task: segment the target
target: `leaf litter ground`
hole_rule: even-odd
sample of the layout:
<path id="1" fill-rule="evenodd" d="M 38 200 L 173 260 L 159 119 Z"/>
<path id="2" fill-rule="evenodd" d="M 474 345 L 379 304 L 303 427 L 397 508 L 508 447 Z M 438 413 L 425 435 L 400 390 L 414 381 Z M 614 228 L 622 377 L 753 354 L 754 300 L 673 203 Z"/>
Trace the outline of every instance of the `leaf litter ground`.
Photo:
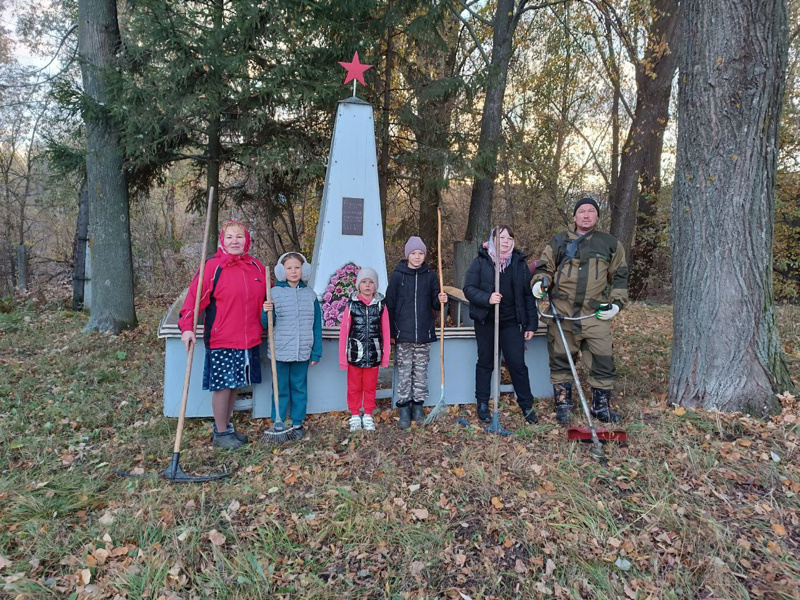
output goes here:
<path id="1" fill-rule="evenodd" d="M 162 417 L 163 345 L 155 336 L 161 305 L 152 300 L 140 310 L 141 328 L 118 336 L 81 333 L 86 316 L 45 307 L 28 307 L 0 316 L 0 470 L 0 595 L 18 598 L 462 598 L 797 598 L 800 585 L 800 410 L 794 396 L 783 395 L 783 413 L 766 420 L 665 406 L 672 318 L 670 308 L 634 304 L 615 325 L 620 378 L 618 398 L 632 442 L 627 448 L 608 446 L 609 464 L 594 463 L 584 448 L 567 443 L 547 401 L 539 400 L 540 425 L 527 428 L 509 396 L 502 399 L 502 422 L 516 433 L 505 440 L 456 423 L 459 415 L 477 425 L 472 408 L 455 409 L 435 426 L 400 432 L 387 405 L 380 406 L 376 432 L 347 433 L 345 413 L 309 417 L 307 440 L 277 447 L 254 444 L 232 454 L 211 449 L 208 422 L 189 421 L 181 461 L 188 473 L 236 470 L 227 481 L 198 485 L 173 485 L 156 477 L 169 460 L 176 421 Z M 800 367 L 800 308 L 787 306 L 779 311 L 783 342 L 792 373 Z M 267 424 L 237 413 L 237 427 L 256 439 Z M 113 467 L 144 475 L 136 480 L 115 476 Z M 472 365 L 465 365 L 463 376 L 472 376 Z"/>

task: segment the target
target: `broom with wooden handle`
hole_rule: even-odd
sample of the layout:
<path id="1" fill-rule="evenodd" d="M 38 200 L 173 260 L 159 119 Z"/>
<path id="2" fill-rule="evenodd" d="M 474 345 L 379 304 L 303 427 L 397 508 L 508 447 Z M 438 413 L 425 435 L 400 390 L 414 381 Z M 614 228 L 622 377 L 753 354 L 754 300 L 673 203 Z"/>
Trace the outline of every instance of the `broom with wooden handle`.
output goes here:
<path id="1" fill-rule="evenodd" d="M 263 433 L 261 441 L 265 443 L 282 443 L 298 439 L 299 437 L 294 428 L 287 428 L 284 423 L 280 415 L 279 394 L 274 337 L 274 326 L 273 322 L 274 306 L 272 310 L 267 311 L 269 349 L 273 390 L 274 414 L 273 425 Z M 271 279 L 269 266 L 265 266 L 266 274 L 266 298 L 267 302 L 272 302 L 271 291 Z"/>

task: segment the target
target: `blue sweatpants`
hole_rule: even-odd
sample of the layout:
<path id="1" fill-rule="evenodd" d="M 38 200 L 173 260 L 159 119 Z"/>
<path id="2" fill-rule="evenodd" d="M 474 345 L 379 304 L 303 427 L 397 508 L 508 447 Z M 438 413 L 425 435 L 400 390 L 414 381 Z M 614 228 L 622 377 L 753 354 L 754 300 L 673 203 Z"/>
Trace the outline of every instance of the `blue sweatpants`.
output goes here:
<path id="1" fill-rule="evenodd" d="M 293 425 L 300 425 L 305 420 L 308 396 L 307 387 L 307 377 L 310 361 L 294 362 L 288 362 L 276 361 L 279 398 L 279 409 L 282 420 L 286 420 L 288 409 L 291 404 L 291 419 Z M 273 395 L 272 419 L 275 420 L 274 393 Z"/>

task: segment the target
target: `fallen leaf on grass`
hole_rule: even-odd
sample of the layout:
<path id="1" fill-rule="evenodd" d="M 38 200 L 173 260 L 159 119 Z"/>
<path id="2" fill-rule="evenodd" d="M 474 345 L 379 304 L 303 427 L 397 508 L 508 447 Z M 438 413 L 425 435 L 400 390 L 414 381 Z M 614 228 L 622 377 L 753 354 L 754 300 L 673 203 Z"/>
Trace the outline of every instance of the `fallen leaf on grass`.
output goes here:
<path id="1" fill-rule="evenodd" d="M 225 544 L 226 540 L 225 536 L 216 530 L 215 529 L 208 532 L 208 537 L 212 544 L 216 546 L 221 546 Z"/>
<path id="2" fill-rule="evenodd" d="M 687 411 L 686 410 L 685 408 L 679 406 L 672 412 L 677 416 L 681 416 L 685 415 Z"/>
<path id="3" fill-rule="evenodd" d="M 545 576 L 548 577 L 555 571 L 556 567 L 556 566 L 555 562 L 551 559 L 547 559 L 545 567 Z"/>
<path id="4" fill-rule="evenodd" d="M 413 561 L 410 566 L 410 572 L 412 576 L 417 577 L 421 575 L 425 568 L 425 563 L 418 561 Z"/>
<path id="5" fill-rule="evenodd" d="M 772 526 L 773 531 L 778 535 L 783 537 L 787 535 L 787 532 L 785 528 L 782 524 L 778 523 L 773 523 Z"/>
<path id="6" fill-rule="evenodd" d="M 495 496 L 491 498 L 491 502 L 494 507 L 498 510 L 502 509 L 505 505 L 504 504 L 498 496 Z"/>
<path id="7" fill-rule="evenodd" d="M 81 585 L 85 586 L 89 584 L 91 580 L 91 573 L 89 569 L 80 569 L 77 575 L 79 581 Z"/>
<path id="8" fill-rule="evenodd" d="M 13 564 L 13 563 L 4 557 L 0 555 L 0 569 L 3 569 Z"/>
<path id="9" fill-rule="evenodd" d="M 93 553 L 98 565 L 103 565 L 107 560 L 109 556 L 109 551 L 103 548 L 97 548 Z"/>
<path id="10" fill-rule="evenodd" d="M 408 486 L 410 492 L 414 492 L 419 490 L 421 486 L 420 484 L 412 484 Z"/>
<path id="11" fill-rule="evenodd" d="M 514 568 L 515 572 L 519 574 L 523 574 L 527 573 L 528 570 L 522 560 L 518 559 L 516 559 Z"/>
<path id="12" fill-rule="evenodd" d="M 452 469 L 452 471 L 457 477 L 462 478 L 465 476 L 465 471 L 464 469 L 460 467 L 455 467 L 457 468 Z"/>
<path id="13" fill-rule="evenodd" d="M 100 517 L 99 522 L 100 524 L 107 527 L 114 523 L 114 516 L 109 512 L 107 511 Z"/>
<path id="14" fill-rule="evenodd" d="M 418 520 L 424 520 L 428 519 L 429 515 L 429 511 L 424 508 L 420 509 L 411 509 L 412 515 Z"/>

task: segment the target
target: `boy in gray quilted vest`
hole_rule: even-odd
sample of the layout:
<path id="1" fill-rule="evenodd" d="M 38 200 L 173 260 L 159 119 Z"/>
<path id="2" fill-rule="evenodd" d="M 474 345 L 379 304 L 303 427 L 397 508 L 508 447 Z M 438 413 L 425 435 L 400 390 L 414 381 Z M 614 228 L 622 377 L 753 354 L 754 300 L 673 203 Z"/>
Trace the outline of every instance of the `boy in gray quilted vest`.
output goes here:
<path id="1" fill-rule="evenodd" d="M 304 436 L 303 424 L 306 414 L 308 396 L 307 379 L 309 366 L 317 364 L 322 355 L 322 312 L 315 293 L 306 283 L 310 274 L 310 266 L 304 256 L 296 251 L 282 254 L 274 270 L 277 281 L 272 291 L 273 302 L 263 302 L 262 322 L 267 328 L 267 312 L 274 309 L 274 338 L 275 348 L 269 348 L 268 353 L 275 352 L 278 384 L 280 418 L 285 421 L 289 408 L 293 428 L 299 433 L 299 437 Z M 276 418 L 273 399 L 272 419 Z"/>

